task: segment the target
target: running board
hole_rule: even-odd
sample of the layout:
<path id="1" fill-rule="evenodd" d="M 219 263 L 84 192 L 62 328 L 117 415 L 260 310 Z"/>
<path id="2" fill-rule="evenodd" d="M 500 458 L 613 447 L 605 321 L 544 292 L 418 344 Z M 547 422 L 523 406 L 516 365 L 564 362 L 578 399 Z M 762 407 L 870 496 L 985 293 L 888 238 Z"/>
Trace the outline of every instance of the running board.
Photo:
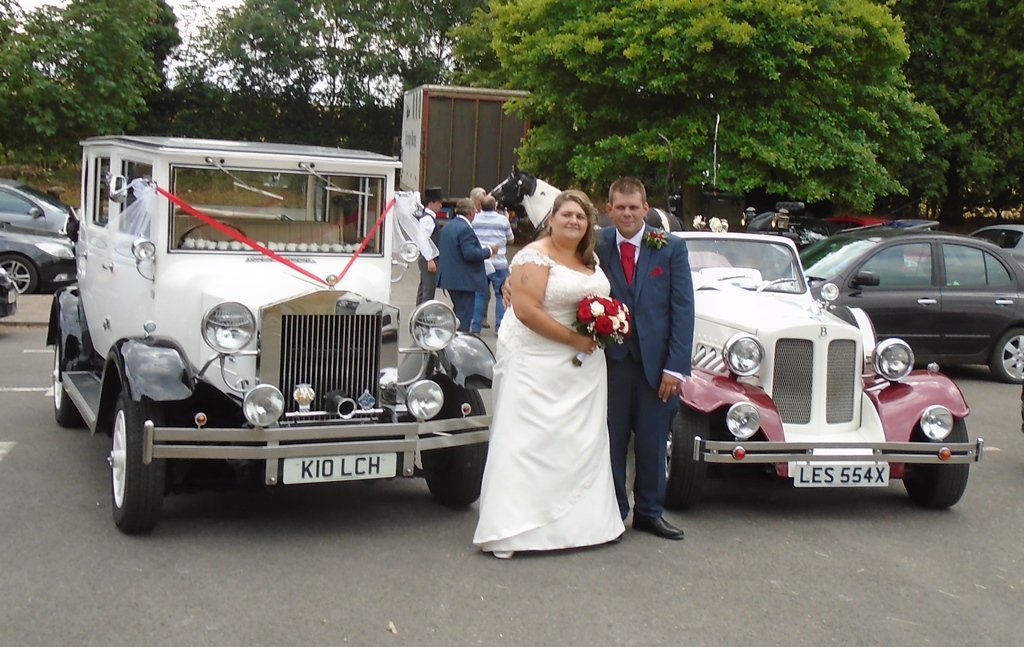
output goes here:
<path id="1" fill-rule="evenodd" d="M 83 418 L 90 431 L 95 433 L 96 429 L 101 393 L 101 381 L 94 373 L 85 371 L 70 371 L 62 373 L 62 383 L 65 391 Z"/>

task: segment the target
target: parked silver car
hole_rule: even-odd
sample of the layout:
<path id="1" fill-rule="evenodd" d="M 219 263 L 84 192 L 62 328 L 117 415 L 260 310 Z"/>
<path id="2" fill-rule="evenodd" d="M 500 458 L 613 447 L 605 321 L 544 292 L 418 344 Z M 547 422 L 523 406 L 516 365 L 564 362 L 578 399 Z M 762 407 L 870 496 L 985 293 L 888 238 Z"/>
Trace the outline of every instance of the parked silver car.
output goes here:
<path id="1" fill-rule="evenodd" d="M 69 217 L 73 217 L 73 209 L 55 197 L 24 183 L 7 179 L 0 179 L 0 222 L 7 222 L 20 227 L 31 229 L 44 230 L 56 233 L 65 233 Z"/>

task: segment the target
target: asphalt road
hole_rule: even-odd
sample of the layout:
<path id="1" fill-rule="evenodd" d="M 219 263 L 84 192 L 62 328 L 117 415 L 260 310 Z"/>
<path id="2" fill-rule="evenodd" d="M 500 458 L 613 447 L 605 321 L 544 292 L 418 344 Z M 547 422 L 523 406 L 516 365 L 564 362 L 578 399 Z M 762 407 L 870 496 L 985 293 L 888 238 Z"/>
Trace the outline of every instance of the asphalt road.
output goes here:
<path id="1" fill-rule="evenodd" d="M 1019 645 L 1024 627 L 1024 514 L 1024 436 L 1020 431 L 1019 388 L 993 382 L 984 369 L 951 371 L 971 405 L 969 433 L 985 437 L 990 449 L 974 469 L 966 495 L 953 510 L 934 512 L 913 507 L 898 480 L 884 490 L 797 490 L 784 483 L 753 478 L 712 482 L 703 502 L 692 512 L 667 516 L 688 531 L 684 542 L 671 542 L 628 531 L 620 545 L 496 561 L 471 546 L 477 508 L 452 512 L 433 503 L 422 480 L 306 486 L 262 492 L 201 493 L 168 498 L 160 525 L 150 536 L 126 537 L 111 522 L 106 437 L 59 428 L 53 420 L 44 329 L 0 326 L 0 646 L 43 645 L 486 645 Z M 399 283 L 399 301 L 407 298 L 415 274 Z"/>

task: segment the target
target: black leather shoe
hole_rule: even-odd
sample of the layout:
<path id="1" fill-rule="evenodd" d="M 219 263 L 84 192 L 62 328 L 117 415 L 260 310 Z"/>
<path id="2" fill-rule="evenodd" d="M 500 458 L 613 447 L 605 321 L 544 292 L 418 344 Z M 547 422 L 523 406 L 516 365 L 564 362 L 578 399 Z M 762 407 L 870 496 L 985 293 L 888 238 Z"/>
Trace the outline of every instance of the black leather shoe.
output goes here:
<path id="1" fill-rule="evenodd" d="M 638 530 L 650 533 L 663 538 L 673 540 L 680 540 L 684 539 L 684 531 L 671 525 L 662 517 L 652 518 L 633 515 L 632 528 Z"/>
<path id="2" fill-rule="evenodd" d="M 613 545 L 621 543 L 622 540 L 625 533 L 623 532 L 615 538 L 607 542 L 607 544 Z"/>

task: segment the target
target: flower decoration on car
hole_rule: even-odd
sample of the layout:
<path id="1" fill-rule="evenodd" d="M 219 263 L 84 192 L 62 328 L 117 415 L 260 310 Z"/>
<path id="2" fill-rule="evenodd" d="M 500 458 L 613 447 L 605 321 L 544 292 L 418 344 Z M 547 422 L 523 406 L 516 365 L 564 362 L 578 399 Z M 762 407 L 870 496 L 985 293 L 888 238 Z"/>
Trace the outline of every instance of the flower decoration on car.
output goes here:
<path id="1" fill-rule="evenodd" d="M 666 234 L 660 230 L 653 230 L 645 233 L 643 239 L 644 243 L 649 247 L 654 249 L 658 249 L 666 245 L 668 241 Z"/>
<path id="2" fill-rule="evenodd" d="M 602 348 L 612 343 L 622 343 L 631 331 L 631 321 L 629 311 L 626 305 L 619 301 L 610 297 L 586 296 L 578 304 L 576 321 L 573 326 L 579 333 L 592 337 Z M 573 365 L 580 367 L 587 354 L 580 351 L 573 360 Z"/>

